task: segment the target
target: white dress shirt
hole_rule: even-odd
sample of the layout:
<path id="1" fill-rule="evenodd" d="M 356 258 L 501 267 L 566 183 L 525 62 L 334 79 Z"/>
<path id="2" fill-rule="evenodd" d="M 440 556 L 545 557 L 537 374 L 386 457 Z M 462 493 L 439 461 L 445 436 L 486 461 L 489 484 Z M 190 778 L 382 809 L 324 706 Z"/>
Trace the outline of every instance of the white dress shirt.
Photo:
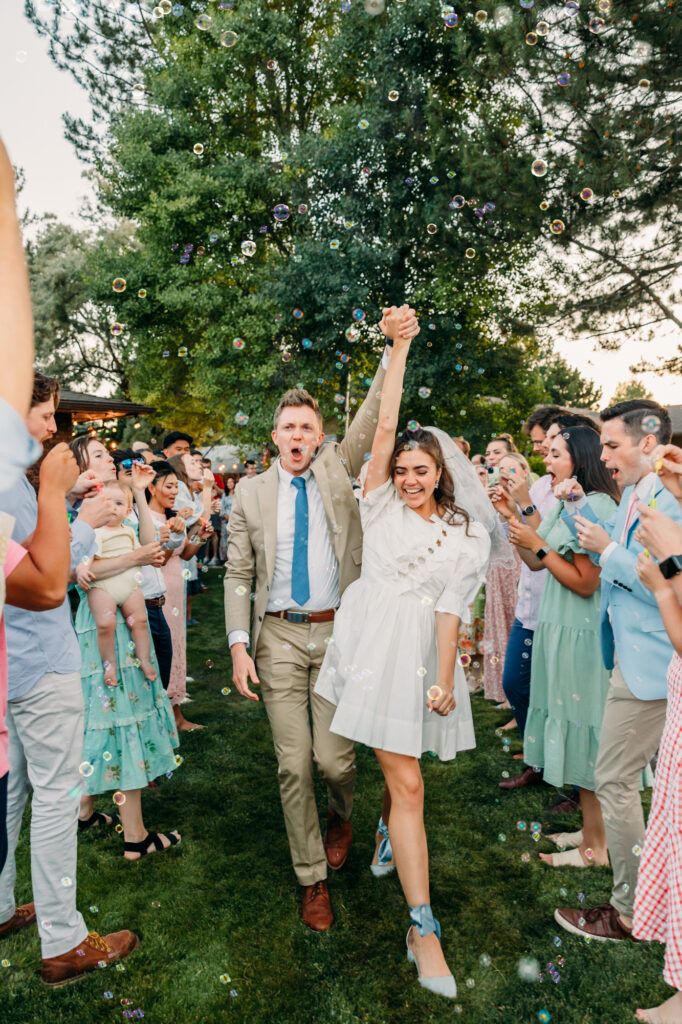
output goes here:
<path id="1" fill-rule="evenodd" d="M 548 570 L 544 569 L 533 571 L 523 562 L 518 587 L 518 600 L 514 617 L 520 621 L 524 629 L 535 630 L 538 620 L 540 604 Z M 543 520 L 558 502 L 552 489 L 552 478 L 548 473 L 533 483 L 530 489 L 531 501 L 535 506 Z"/>
<path id="2" fill-rule="evenodd" d="M 314 477 L 309 468 L 301 477 L 305 480 L 308 503 L 308 568 L 310 587 L 310 598 L 303 606 L 298 605 L 291 595 L 293 554 L 294 550 L 296 488 L 292 484 L 294 477 L 284 469 L 278 460 L 277 467 L 279 477 L 277 519 L 277 539 L 274 570 L 267 611 L 274 612 L 301 607 L 306 610 L 320 611 L 338 607 L 340 600 L 338 563 L 331 544 L 324 505 Z"/>
<path id="3" fill-rule="evenodd" d="M 310 469 L 303 474 L 308 502 L 308 568 L 310 588 L 310 599 L 303 605 L 298 605 L 291 595 L 293 554 L 294 546 L 296 489 L 292 484 L 294 477 L 284 469 L 278 459 L 277 468 L 279 477 L 277 515 L 277 537 L 274 569 L 267 607 L 268 613 L 300 608 L 311 611 L 320 611 L 338 607 L 340 602 L 338 561 L 332 548 L 324 505 L 315 479 Z M 229 647 L 238 642 L 249 643 L 249 634 L 242 630 L 232 630 L 228 636 Z"/>
<path id="4" fill-rule="evenodd" d="M 650 500 L 657 477 L 655 473 L 649 473 L 641 479 L 635 486 L 635 493 L 639 502 L 647 504 Z M 599 565 L 603 566 L 618 545 L 618 541 L 612 540 L 607 546 L 601 554 L 599 560 Z M 630 524 L 626 519 L 626 521 L 620 543 L 626 547 L 628 529 Z M 639 516 L 635 505 L 633 514 L 630 518 L 630 522 L 635 518 Z"/>

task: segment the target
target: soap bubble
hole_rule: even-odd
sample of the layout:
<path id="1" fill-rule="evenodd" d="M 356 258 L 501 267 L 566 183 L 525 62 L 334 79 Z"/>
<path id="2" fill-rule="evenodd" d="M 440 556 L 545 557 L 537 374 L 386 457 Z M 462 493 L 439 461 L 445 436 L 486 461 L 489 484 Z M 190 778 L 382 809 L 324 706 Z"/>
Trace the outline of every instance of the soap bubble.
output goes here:
<path id="1" fill-rule="evenodd" d="M 245 348 L 245 340 L 239 337 L 235 337 L 232 342 L 233 347 L 238 350 L 241 350 Z"/>
<path id="2" fill-rule="evenodd" d="M 564 72 L 557 75 L 556 82 L 561 86 L 568 86 L 570 83 L 570 75 L 568 72 Z"/>
<path id="3" fill-rule="evenodd" d="M 290 211 L 289 207 L 285 204 L 278 204 L 273 211 L 273 215 L 276 220 L 282 222 L 287 220 L 290 216 Z"/>
<path id="4" fill-rule="evenodd" d="M 545 21 L 539 21 L 536 26 L 535 30 L 538 36 L 546 36 L 548 33 L 550 28 L 549 24 Z"/>
<path id="5" fill-rule="evenodd" d="M 587 187 L 582 189 L 580 193 L 580 198 L 586 202 L 590 202 L 593 199 L 594 195 L 592 188 Z"/>
<path id="6" fill-rule="evenodd" d="M 331 239 L 329 245 L 330 249 L 335 250 L 339 248 L 340 243 L 338 239 Z"/>
<path id="7" fill-rule="evenodd" d="M 560 234 L 565 230 L 565 226 L 564 222 L 559 219 L 553 220 L 550 225 L 550 231 L 554 234 Z"/>
<path id="8" fill-rule="evenodd" d="M 195 20 L 195 24 L 197 28 L 203 31 L 209 30 L 212 24 L 212 17 L 206 14 L 200 14 Z"/>
<path id="9" fill-rule="evenodd" d="M 238 37 L 235 32 L 230 30 L 223 33 L 220 38 L 221 45 L 226 48 L 230 48 L 234 46 L 236 42 Z"/>
<path id="10" fill-rule="evenodd" d="M 407 423 L 407 431 L 417 431 L 421 428 L 419 422 L 415 420 L 412 420 Z"/>
<path id="11" fill-rule="evenodd" d="M 547 1010 L 543 1009 L 538 1012 L 537 1017 L 540 1024 L 549 1024 L 551 1017 L 551 1013 Z"/>
<path id="12" fill-rule="evenodd" d="M 244 255 L 248 257 L 252 257 L 256 252 L 256 243 L 250 240 L 246 240 L 241 242 L 241 251 Z"/>
<path id="13" fill-rule="evenodd" d="M 302 319 L 304 315 L 303 311 L 301 309 L 297 308 L 295 309 L 294 309 L 292 314 L 295 319 Z"/>
<path id="14" fill-rule="evenodd" d="M 204 151 L 204 147 L 202 143 L 196 143 L 193 147 L 193 152 L 197 155 L 202 155 Z"/>
<path id="15" fill-rule="evenodd" d="M 66 888 L 70 887 L 74 884 L 72 878 L 68 876 L 63 876 L 60 881 L 62 886 Z"/>
<path id="16" fill-rule="evenodd" d="M 188 353 L 188 351 L 187 347 L 183 346 L 182 346 L 178 349 L 178 353 L 177 353 L 179 357 L 183 358 L 187 357 Z"/>
<path id="17" fill-rule="evenodd" d="M 531 957 L 522 957 L 518 963 L 517 968 L 517 973 L 520 980 L 531 983 L 539 981 L 540 967 L 538 961 Z"/>
<path id="18" fill-rule="evenodd" d="M 147 294 L 147 293 L 146 289 L 142 288 L 138 290 L 138 297 L 141 298 L 145 298 Z"/>
<path id="19" fill-rule="evenodd" d="M 94 770 L 94 766 L 89 762 L 85 761 L 80 764 L 79 769 L 79 773 L 84 777 L 89 777 L 93 774 Z"/>
<path id="20" fill-rule="evenodd" d="M 588 26 L 591 33 L 595 34 L 599 34 L 605 30 L 606 26 L 604 19 L 597 17 L 591 19 Z"/>
<path id="21" fill-rule="evenodd" d="M 445 26 L 449 28 L 452 27 L 456 27 L 458 23 L 458 15 L 454 12 L 445 16 L 443 19 Z"/>
<path id="22" fill-rule="evenodd" d="M 117 293 L 123 293 L 126 289 L 126 280 L 122 278 L 117 278 L 113 280 L 112 286 L 113 290 Z"/>
<path id="23" fill-rule="evenodd" d="M 112 798 L 114 803 L 118 806 L 122 806 L 126 801 L 126 795 L 122 792 L 118 791 L 114 793 Z"/>
<path id="24" fill-rule="evenodd" d="M 429 223 L 426 228 L 428 234 L 434 234 L 438 231 L 437 225 L 433 223 Z"/>
<path id="25" fill-rule="evenodd" d="M 534 32 L 530 32 L 526 34 L 525 39 L 526 44 L 531 45 L 535 45 L 538 40 L 538 35 Z"/>
<path id="26" fill-rule="evenodd" d="M 388 94 L 388 98 L 390 102 L 395 102 L 399 99 L 399 94 L 397 90 L 391 90 Z"/>
<path id="27" fill-rule="evenodd" d="M 110 331 L 113 336 L 117 336 L 121 334 L 123 329 L 122 325 L 118 322 L 110 324 Z"/>
<path id="28" fill-rule="evenodd" d="M 470 259 L 474 258 L 476 254 L 474 249 L 470 247 L 466 249 L 464 254 L 466 258 Z"/>
<path id="29" fill-rule="evenodd" d="M 579 8 L 579 3 L 575 0 L 566 0 L 568 1 L 564 4 L 564 8 L 570 16 L 574 16 L 578 14 Z"/>
<path id="30" fill-rule="evenodd" d="M 475 14 L 475 18 L 476 22 L 480 24 L 484 24 L 487 20 L 488 16 L 487 12 L 483 10 L 478 10 Z"/>
<path id="31" fill-rule="evenodd" d="M 235 423 L 240 426 L 245 426 L 249 421 L 249 415 L 244 412 L 240 410 L 235 414 Z"/>
<path id="32" fill-rule="evenodd" d="M 358 126 L 361 130 L 365 130 L 369 128 L 369 123 L 366 119 L 362 119 L 358 122 Z"/>
<path id="33" fill-rule="evenodd" d="M 543 200 L 539 205 L 539 207 L 542 211 L 546 211 L 549 207 L 549 206 L 548 202 Z"/>
<path id="34" fill-rule="evenodd" d="M 354 320 L 360 322 L 365 320 L 366 315 L 364 311 L 359 308 L 353 309 L 352 315 Z"/>
<path id="35" fill-rule="evenodd" d="M 422 678 L 427 675 L 427 669 L 423 666 L 422 666 L 417 669 L 417 675 Z"/>
<path id="36" fill-rule="evenodd" d="M 466 201 L 463 195 L 455 195 L 449 204 L 450 208 L 457 209 L 463 207 Z"/>
<path id="37" fill-rule="evenodd" d="M 418 389 L 418 394 L 420 398 L 424 399 L 428 398 L 431 394 L 431 389 L 427 387 L 423 386 Z"/>
<path id="38" fill-rule="evenodd" d="M 659 417 L 653 414 L 645 416 L 642 420 L 642 428 L 648 433 L 655 434 L 660 429 L 661 423 Z"/>
<path id="39" fill-rule="evenodd" d="M 547 163 L 543 159 L 539 158 L 532 163 L 531 168 L 531 173 L 536 177 L 542 177 L 546 175 L 548 168 Z"/>
<path id="40" fill-rule="evenodd" d="M 641 91 L 647 91 L 650 89 L 651 85 L 650 81 L 646 79 L 641 79 L 638 83 L 638 89 Z"/>

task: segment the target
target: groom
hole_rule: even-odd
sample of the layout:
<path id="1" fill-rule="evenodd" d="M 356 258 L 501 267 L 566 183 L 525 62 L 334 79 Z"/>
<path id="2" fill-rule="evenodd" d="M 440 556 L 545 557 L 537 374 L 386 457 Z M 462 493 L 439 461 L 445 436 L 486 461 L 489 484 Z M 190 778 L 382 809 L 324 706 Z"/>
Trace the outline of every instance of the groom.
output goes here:
<path id="1" fill-rule="evenodd" d="M 345 588 L 361 575 L 362 535 L 359 512 L 352 485 L 372 447 L 379 411 L 381 386 L 394 340 L 384 320 L 379 325 L 389 341 L 371 388 L 342 441 L 321 447 L 324 437 L 320 407 L 308 391 L 293 389 L 284 394 L 275 412 L 272 436 L 280 456 L 264 474 L 239 483 L 231 512 L 225 590 L 226 624 L 233 662 L 235 686 L 243 696 L 258 701 L 249 684 L 260 684 L 275 746 L 281 799 L 294 870 L 303 889 L 302 920 L 315 931 L 327 930 L 334 922 L 327 885 L 327 867 L 337 870 L 344 866 L 352 841 L 351 817 L 355 771 L 354 743 L 329 732 L 335 707 L 312 691 L 331 636 L 335 612 Z M 327 832 L 322 840 L 314 790 L 313 761 L 328 787 Z M 420 331 L 413 310 L 405 306 L 398 333 L 412 338 Z M 255 576 L 255 592 L 251 616 L 251 583 Z"/>

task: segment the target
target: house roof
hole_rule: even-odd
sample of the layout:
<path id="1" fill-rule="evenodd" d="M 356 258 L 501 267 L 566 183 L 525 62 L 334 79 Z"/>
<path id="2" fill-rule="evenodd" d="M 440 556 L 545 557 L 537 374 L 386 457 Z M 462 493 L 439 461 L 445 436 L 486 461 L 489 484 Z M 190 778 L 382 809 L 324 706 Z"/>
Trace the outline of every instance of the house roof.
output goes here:
<path id="1" fill-rule="evenodd" d="M 150 414 L 155 411 L 154 407 L 142 404 L 109 397 L 104 397 L 60 389 L 59 412 L 71 412 L 74 422 L 83 422 L 93 420 L 118 418 L 129 415 L 139 415 Z"/>

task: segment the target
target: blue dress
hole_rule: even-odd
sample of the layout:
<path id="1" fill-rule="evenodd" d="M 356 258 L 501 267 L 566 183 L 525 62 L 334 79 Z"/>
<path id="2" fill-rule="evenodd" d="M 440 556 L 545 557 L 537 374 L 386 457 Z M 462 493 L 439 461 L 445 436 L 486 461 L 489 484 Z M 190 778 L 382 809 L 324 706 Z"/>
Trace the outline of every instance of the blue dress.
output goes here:
<path id="1" fill-rule="evenodd" d="M 148 782 L 161 775 L 177 768 L 174 750 L 179 744 L 172 708 L 162 685 L 152 643 L 151 659 L 157 670 L 157 679 L 151 683 L 145 678 L 135 656 L 130 633 L 119 608 L 117 609 L 116 642 L 118 672 L 117 685 L 112 687 L 105 686 L 103 666 L 97 643 L 97 631 L 86 597 L 79 591 L 81 598 L 74 622 L 82 657 L 81 673 L 85 710 L 83 760 L 81 772 L 85 793 L 93 795 L 109 790 L 131 790 L 145 788 Z"/>

